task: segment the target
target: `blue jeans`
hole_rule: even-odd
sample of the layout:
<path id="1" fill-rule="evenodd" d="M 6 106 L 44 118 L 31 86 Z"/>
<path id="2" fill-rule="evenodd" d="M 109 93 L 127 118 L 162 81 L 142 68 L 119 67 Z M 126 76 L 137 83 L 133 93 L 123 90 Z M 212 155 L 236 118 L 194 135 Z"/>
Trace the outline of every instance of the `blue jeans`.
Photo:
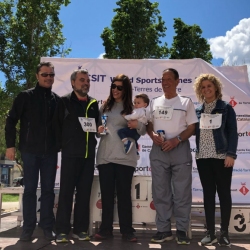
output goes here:
<path id="1" fill-rule="evenodd" d="M 40 171 L 41 196 L 40 219 L 40 225 L 42 229 L 48 230 L 52 230 L 53 226 L 55 220 L 53 211 L 54 201 L 54 187 L 57 165 L 57 153 L 46 155 L 38 155 L 27 153 L 22 153 L 23 166 L 24 174 L 24 184 L 23 207 L 23 217 L 24 221 L 23 226 L 23 230 L 35 230 L 37 220 L 36 215 L 37 196 L 36 195 L 38 183 L 39 175 Z"/>
<path id="2" fill-rule="evenodd" d="M 138 150 L 138 144 L 137 142 L 140 137 L 140 135 L 138 134 L 136 129 L 132 129 L 125 127 L 127 128 L 123 128 L 119 129 L 117 133 L 121 140 L 125 138 L 128 138 L 129 137 L 135 140 L 136 147 Z"/>

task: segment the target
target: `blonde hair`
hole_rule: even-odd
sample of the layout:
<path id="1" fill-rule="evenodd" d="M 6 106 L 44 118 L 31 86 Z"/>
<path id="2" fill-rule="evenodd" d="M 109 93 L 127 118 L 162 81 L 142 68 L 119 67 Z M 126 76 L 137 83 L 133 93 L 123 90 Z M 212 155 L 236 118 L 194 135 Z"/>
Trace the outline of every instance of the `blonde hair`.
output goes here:
<path id="1" fill-rule="evenodd" d="M 216 94 L 215 92 L 216 98 L 217 99 L 222 99 L 222 87 L 223 87 L 221 82 L 219 78 L 218 78 L 212 74 L 202 74 L 196 78 L 193 87 L 197 98 L 200 103 L 203 103 L 205 99 L 201 92 L 202 86 L 202 82 L 205 80 L 207 80 L 213 83 L 216 89 Z"/>

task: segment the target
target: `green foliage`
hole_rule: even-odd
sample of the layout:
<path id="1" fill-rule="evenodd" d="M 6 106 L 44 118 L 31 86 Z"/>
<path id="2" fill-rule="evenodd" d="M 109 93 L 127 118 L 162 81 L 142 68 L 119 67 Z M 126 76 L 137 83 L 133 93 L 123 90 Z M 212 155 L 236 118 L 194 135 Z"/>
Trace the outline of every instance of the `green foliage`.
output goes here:
<path id="1" fill-rule="evenodd" d="M 4 89 L 0 87 L 0 104 L 1 102 L 0 109 L 0 154 L 4 153 L 6 148 L 5 143 L 5 134 L 4 136 L 5 130 L 4 131 L 5 126 L 5 122 L 9 108 L 10 107 L 12 102 L 12 98 L 10 98 L 10 97 Z"/>
<path id="2" fill-rule="evenodd" d="M 67 5 L 71 2 L 67 0 L 18 0 L 4 0 L 0 2 L 0 69 L 4 74 L 6 78 L 5 87 L 8 94 L 16 96 L 21 90 L 30 88 L 34 86 L 36 81 L 35 74 L 36 67 L 40 60 L 40 57 L 47 56 L 51 57 L 56 56 L 66 56 L 70 51 L 70 49 L 64 49 L 63 46 L 65 39 L 61 31 L 63 26 L 58 16 L 61 5 Z"/>
<path id="3" fill-rule="evenodd" d="M 3 202 L 15 202 L 19 201 L 19 194 L 3 194 L 2 199 Z"/>
<path id="4" fill-rule="evenodd" d="M 185 59 L 200 58 L 210 63 L 213 57 L 210 51 L 210 46 L 207 41 L 206 39 L 201 37 L 202 32 L 201 28 L 197 25 L 196 24 L 192 26 L 187 25 L 179 18 L 174 18 L 174 27 L 176 35 L 173 40 L 172 48 L 170 50 L 170 59 Z"/>
<path id="5" fill-rule="evenodd" d="M 158 2 L 152 3 L 148 0 L 122 0 L 115 2 L 119 7 L 113 10 L 116 14 L 111 23 L 111 28 L 106 27 L 101 35 L 105 49 L 105 58 L 114 59 L 125 59 L 162 58 L 166 58 L 168 54 L 167 44 L 165 43 L 161 46 L 160 38 L 165 36 L 166 29 L 165 24 L 160 15 L 160 11 L 158 9 Z"/>
<path id="6" fill-rule="evenodd" d="M 59 12 L 62 5 L 67 6 L 71 0 L 0 0 L 0 71 L 4 73 L 6 81 L 0 89 L 0 153 L 5 152 L 4 129 L 6 116 L 12 104 L 14 97 L 21 91 L 33 87 L 36 83 L 36 67 L 40 61 L 40 57 L 50 57 L 59 56 L 64 57 L 72 50 L 68 48 L 66 50 L 64 46 L 65 39 L 61 31 L 63 26 L 59 18 Z M 20 153 L 17 151 L 17 161 L 20 162 Z M 17 134 L 19 129 L 17 125 Z"/>

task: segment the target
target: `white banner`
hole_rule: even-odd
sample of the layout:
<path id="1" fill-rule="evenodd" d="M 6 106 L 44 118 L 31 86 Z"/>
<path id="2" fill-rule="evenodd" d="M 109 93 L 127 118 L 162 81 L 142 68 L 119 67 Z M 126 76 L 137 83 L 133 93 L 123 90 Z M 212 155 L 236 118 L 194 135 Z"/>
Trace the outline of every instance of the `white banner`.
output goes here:
<path id="1" fill-rule="evenodd" d="M 196 77 L 203 73 L 211 73 L 220 78 L 224 86 L 223 91 L 223 99 L 232 105 L 237 115 L 239 140 L 237 153 L 238 157 L 235 164 L 233 174 L 232 191 L 233 203 L 250 203 L 250 130 L 250 116 L 249 112 L 250 108 L 250 91 L 247 74 L 247 72 L 240 67 L 232 67 L 232 75 L 229 68 L 219 67 L 216 68 L 201 59 L 175 60 L 139 60 L 93 59 L 78 59 L 56 58 L 41 58 L 41 61 L 49 61 L 54 64 L 56 73 L 55 82 L 53 86 L 53 91 L 62 96 L 72 91 L 70 80 L 71 73 L 80 67 L 88 69 L 90 75 L 91 85 L 89 94 L 98 100 L 100 106 L 108 96 L 110 89 L 110 85 L 113 77 L 120 73 L 124 73 L 130 77 L 133 87 L 133 94 L 135 95 L 142 92 L 147 94 L 151 98 L 162 95 L 161 78 L 163 70 L 170 67 L 178 70 L 180 77 L 180 82 L 177 88 L 177 94 L 190 96 L 196 107 L 199 105 L 195 96 L 193 89 L 193 84 Z M 151 149 L 152 143 L 151 139 L 146 135 L 139 138 L 140 159 L 136 168 L 135 175 L 151 176 L 151 169 L 149 159 L 149 153 Z M 194 158 L 193 165 L 193 202 L 202 202 L 202 189 L 197 171 L 196 163 Z M 194 156 L 196 148 L 195 143 L 195 137 L 190 137 L 192 155 Z M 56 187 L 59 187 L 59 179 L 60 171 L 58 171 L 56 182 Z M 94 173 L 98 174 L 98 170 Z"/>

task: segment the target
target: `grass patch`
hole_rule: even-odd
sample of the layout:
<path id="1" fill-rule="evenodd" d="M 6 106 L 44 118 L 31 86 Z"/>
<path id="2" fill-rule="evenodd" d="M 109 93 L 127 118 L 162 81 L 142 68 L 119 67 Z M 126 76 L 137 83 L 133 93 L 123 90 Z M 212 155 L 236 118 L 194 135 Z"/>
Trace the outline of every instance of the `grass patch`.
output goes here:
<path id="1" fill-rule="evenodd" d="M 2 201 L 5 202 L 15 202 L 19 201 L 19 194 L 3 194 L 2 197 Z"/>

